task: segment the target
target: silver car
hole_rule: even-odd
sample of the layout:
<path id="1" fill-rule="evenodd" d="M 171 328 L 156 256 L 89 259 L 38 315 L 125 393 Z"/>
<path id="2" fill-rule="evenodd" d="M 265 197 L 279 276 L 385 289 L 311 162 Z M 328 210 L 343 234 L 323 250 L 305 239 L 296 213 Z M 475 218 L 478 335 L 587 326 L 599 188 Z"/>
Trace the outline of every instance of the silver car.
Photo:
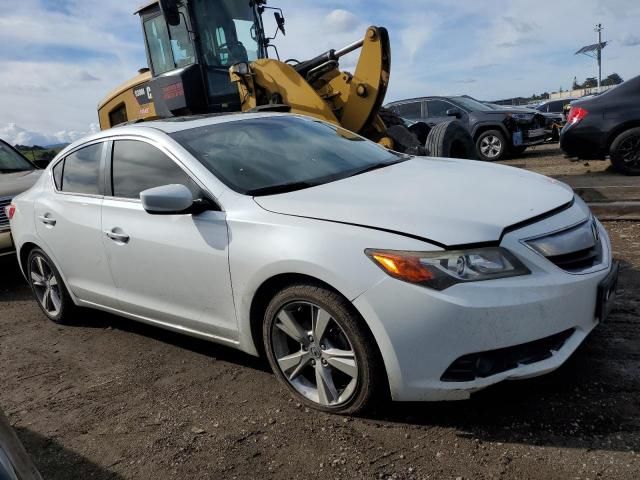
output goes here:
<path id="1" fill-rule="evenodd" d="M 71 319 L 79 306 L 95 308 L 234 347 L 255 355 L 264 352 L 277 376 L 302 403 L 327 411 L 352 414 L 387 396 L 400 401 L 461 399 L 497 381 L 541 375 L 560 366 L 610 310 L 618 274 L 606 231 L 569 187 L 551 179 L 514 168 L 461 160 L 411 157 L 395 153 L 343 129 L 307 117 L 276 114 L 245 114 L 152 122 L 114 128 L 77 142 L 58 154 L 34 188 L 16 198 L 8 210 L 21 266 L 44 313 L 56 323 Z"/>

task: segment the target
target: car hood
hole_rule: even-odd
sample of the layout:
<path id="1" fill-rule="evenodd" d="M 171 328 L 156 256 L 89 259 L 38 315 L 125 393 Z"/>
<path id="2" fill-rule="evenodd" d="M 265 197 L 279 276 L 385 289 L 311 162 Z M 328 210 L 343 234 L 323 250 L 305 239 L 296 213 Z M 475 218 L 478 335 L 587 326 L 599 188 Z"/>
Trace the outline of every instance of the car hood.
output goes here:
<path id="1" fill-rule="evenodd" d="M 277 213 L 358 225 L 416 236 L 444 246 L 498 241 L 505 228 L 548 212 L 572 201 L 573 195 L 571 188 L 555 180 L 520 169 L 474 161 L 424 157 L 413 159 L 378 170 L 307 189 L 275 195 L 255 197 L 255 201 L 266 210 Z"/>
<path id="2" fill-rule="evenodd" d="M 28 171 L 24 171 L 11 173 L 0 173 L 0 197 L 12 197 L 25 191 L 35 184 L 42 174 L 43 170 L 32 170 Z"/>

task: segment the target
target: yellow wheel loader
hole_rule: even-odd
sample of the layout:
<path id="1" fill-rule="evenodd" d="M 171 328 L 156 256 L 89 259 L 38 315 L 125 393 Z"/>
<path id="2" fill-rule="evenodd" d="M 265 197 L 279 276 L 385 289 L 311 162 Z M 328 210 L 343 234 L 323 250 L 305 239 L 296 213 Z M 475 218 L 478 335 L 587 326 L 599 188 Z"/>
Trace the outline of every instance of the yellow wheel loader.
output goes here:
<path id="1" fill-rule="evenodd" d="M 308 115 L 358 133 L 391 149 L 416 155 L 453 156 L 475 159 L 475 149 L 469 133 L 459 122 L 453 121 L 439 127 L 429 140 L 430 152 L 424 147 L 431 129 L 424 122 L 407 126 L 403 120 L 382 107 L 389 81 L 391 54 L 387 30 L 382 27 L 368 27 L 363 39 L 341 49 L 328 51 L 310 60 L 299 62 L 294 60 L 280 61 L 277 49 L 271 42 L 279 32 L 285 35 L 285 21 L 281 9 L 266 6 L 266 0 L 154 0 L 138 10 L 144 34 L 148 68 L 140 70 L 139 75 L 117 88 L 98 107 L 100 125 L 103 130 L 122 123 L 180 116 L 229 112 L 281 111 Z M 360 49 L 359 59 L 354 73 L 339 70 L 339 58 Z M 262 15 L 268 10 L 274 11 L 277 29 L 272 37 L 266 36 Z M 268 58 L 272 50 L 278 59 Z"/>

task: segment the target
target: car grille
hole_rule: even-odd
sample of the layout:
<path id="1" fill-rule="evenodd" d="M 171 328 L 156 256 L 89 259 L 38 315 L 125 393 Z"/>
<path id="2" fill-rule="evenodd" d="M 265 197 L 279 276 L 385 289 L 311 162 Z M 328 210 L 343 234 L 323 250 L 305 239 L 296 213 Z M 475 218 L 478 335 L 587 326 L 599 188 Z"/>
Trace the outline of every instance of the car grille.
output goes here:
<path id="1" fill-rule="evenodd" d="M 526 244 L 549 260 L 557 266 L 570 273 L 579 273 L 602 263 L 603 258 L 602 243 L 595 219 L 591 219 L 571 228 L 545 236 L 526 240 Z"/>
<path id="2" fill-rule="evenodd" d="M 569 329 L 557 334 L 527 343 L 505 348 L 471 354 L 460 357 L 449 366 L 440 379 L 444 382 L 463 382 L 472 381 L 478 378 L 484 378 L 525 365 L 539 362 L 552 357 L 554 353 L 560 350 L 567 340 L 573 333 L 575 329 Z"/>
<path id="3" fill-rule="evenodd" d="M 9 226 L 9 221 L 7 217 L 6 218 L 5 208 L 3 208 L 7 206 L 11 203 L 12 197 L 0 197 L 0 230 L 5 228 Z"/>

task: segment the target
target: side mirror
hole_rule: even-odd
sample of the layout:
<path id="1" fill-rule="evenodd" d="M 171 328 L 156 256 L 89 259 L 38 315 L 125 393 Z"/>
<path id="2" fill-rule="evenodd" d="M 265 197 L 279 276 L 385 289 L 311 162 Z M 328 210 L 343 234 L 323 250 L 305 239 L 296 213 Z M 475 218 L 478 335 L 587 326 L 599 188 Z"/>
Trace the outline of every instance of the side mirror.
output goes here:
<path id="1" fill-rule="evenodd" d="M 147 213 L 158 215 L 186 214 L 191 213 L 190 209 L 194 203 L 192 192 L 186 186 L 179 184 L 171 184 L 145 190 L 140 193 L 140 197 L 143 207 Z"/>
<path id="2" fill-rule="evenodd" d="M 274 16 L 279 30 L 281 31 L 283 35 L 286 35 L 285 30 L 285 20 L 283 15 L 279 12 L 274 12 Z"/>
<path id="3" fill-rule="evenodd" d="M 180 23 L 180 15 L 178 7 L 178 0 L 159 0 L 160 8 L 169 26 L 178 26 Z"/>
<path id="4" fill-rule="evenodd" d="M 458 119 L 462 117 L 462 113 L 460 110 L 453 108 L 455 109 L 448 109 L 446 112 L 446 116 L 452 116 L 458 118 Z"/>

